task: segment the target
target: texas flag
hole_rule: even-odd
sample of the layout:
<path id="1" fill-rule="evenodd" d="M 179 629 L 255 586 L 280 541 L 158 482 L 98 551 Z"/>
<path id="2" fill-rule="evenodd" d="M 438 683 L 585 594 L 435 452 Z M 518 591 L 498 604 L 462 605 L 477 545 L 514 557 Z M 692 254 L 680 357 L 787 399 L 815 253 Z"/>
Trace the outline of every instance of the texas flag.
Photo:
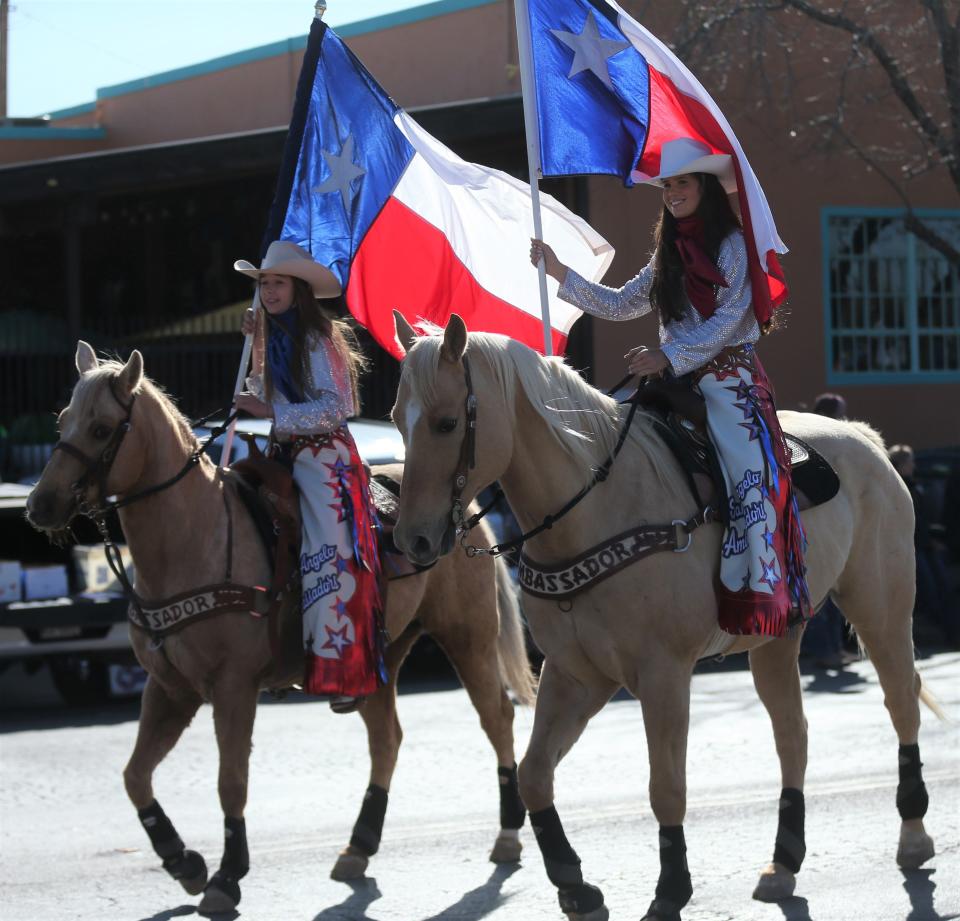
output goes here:
<path id="1" fill-rule="evenodd" d="M 539 125 L 540 162 L 543 176 L 598 173 L 620 175 L 628 186 L 659 174 L 661 145 L 686 136 L 703 142 L 715 153 L 731 154 L 736 175 L 740 213 L 747 245 L 755 313 L 762 324 L 788 295 L 777 255 L 788 251 L 779 237 L 765 195 L 728 121 L 699 81 L 666 46 L 611 0 L 527 0 Z"/>
<path id="2" fill-rule="evenodd" d="M 263 247 L 278 238 L 299 244 L 338 278 L 350 311 L 383 347 L 399 358 L 403 353 L 395 339 L 392 311 L 397 308 L 413 326 L 424 320 L 443 326 L 453 311 L 462 317 L 470 330 L 502 333 L 543 350 L 538 274 L 528 260 L 532 215 L 529 186 L 501 172 L 465 162 L 431 136 L 394 103 L 333 31 L 314 19 L 305 54 L 284 159 Z M 600 280 L 612 260 L 614 249 L 582 220 L 548 196 L 541 196 L 544 228 L 559 257 L 589 279 Z M 557 283 L 549 282 L 553 350 L 560 355 L 578 311 L 556 297 Z"/>

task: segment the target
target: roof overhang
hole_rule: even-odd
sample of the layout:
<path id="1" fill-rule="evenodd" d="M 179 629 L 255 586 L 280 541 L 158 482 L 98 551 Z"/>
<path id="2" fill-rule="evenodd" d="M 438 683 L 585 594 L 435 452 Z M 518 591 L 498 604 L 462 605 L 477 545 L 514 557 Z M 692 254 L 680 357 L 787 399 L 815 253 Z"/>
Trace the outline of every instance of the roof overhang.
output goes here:
<path id="1" fill-rule="evenodd" d="M 28 202 L 55 201 L 87 196 L 102 196 L 196 184 L 272 171 L 279 167 L 287 134 L 286 125 L 254 131 L 54 158 L 0 167 L 0 205 Z M 521 96 L 511 95 L 409 109 L 423 127 L 442 141 L 454 146 L 504 136 L 522 136 L 523 129 Z"/>

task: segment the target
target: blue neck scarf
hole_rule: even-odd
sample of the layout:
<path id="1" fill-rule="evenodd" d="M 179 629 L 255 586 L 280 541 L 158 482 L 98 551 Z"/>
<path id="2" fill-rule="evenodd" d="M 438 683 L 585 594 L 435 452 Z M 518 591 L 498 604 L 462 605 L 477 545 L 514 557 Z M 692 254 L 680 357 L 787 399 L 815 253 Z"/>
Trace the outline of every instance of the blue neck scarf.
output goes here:
<path id="1" fill-rule="evenodd" d="M 278 315 L 270 315 L 268 324 L 269 332 L 266 357 L 273 388 L 281 393 L 291 403 L 302 402 L 303 396 L 296 384 L 293 372 L 293 363 L 295 359 L 295 344 L 300 335 L 299 312 L 295 306 Z"/>

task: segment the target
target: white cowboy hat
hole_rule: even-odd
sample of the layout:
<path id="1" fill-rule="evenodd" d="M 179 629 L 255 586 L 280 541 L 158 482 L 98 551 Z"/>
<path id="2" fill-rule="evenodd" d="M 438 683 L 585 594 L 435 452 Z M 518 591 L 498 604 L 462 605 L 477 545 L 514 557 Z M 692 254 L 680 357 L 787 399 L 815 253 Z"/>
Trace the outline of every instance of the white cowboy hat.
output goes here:
<path id="1" fill-rule="evenodd" d="M 660 171 L 657 176 L 644 180 L 647 184 L 662 186 L 665 179 L 691 173 L 710 173 L 717 176 L 726 192 L 731 193 L 737 190 L 736 179 L 731 156 L 727 154 L 713 154 L 708 146 L 691 138 L 681 138 L 664 143 L 661 149 Z"/>
<path id="2" fill-rule="evenodd" d="M 234 270 L 257 279 L 264 274 L 286 275 L 302 279 L 310 284 L 316 298 L 329 298 L 341 295 L 340 283 L 330 270 L 316 262 L 312 258 L 304 249 L 291 242 L 278 240 L 271 243 L 259 268 L 245 260 L 239 260 L 234 263 Z"/>

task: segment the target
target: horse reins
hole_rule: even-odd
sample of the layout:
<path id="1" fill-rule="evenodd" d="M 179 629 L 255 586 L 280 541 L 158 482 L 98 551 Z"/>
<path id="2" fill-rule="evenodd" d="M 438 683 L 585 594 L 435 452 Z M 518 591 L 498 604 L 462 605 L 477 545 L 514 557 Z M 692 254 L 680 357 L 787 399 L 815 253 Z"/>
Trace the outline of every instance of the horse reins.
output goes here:
<path id="1" fill-rule="evenodd" d="M 503 495 L 502 489 L 498 486 L 494 497 L 477 513 L 465 521 L 463 517 L 462 492 L 466 483 L 467 474 L 475 467 L 477 398 L 474 392 L 468 359 L 465 354 L 462 359 L 464 368 L 467 393 L 465 404 L 465 431 L 457 468 L 455 472 L 452 502 L 452 517 L 461 546 L 469 557 L 480 555 L 497 556 L 521 546 L 525 541 L 551 528 L 578 504 L 600 483 L 606 480 L 614 461 L 625 443 L 639 404 L 636 399 L 630 399 L 630 409 L 620 431 L 617 443 L 604 462 L 595 468 L 592 479 L 556 513 L 545 517 L 540 524 L 511 541 L 497 544 L 489 549 L 466 544 L 468 534 L 490 510 Z M 629 373 L 607 393 L 615 393 L 634 376 Z"/>
<path id="2" fill-rule="evenodd" d="M 70 485 L 75 497 L 79 514 L 93 521 L 102 539 L 108 564 L 139 617 L 140 624 L 156 642 L 156 636 L 142 610 L 143 602 L 134 589 L 126 573 L 120 549 L 112 539 L 106 519 L 111 513 L 172 487 L 198 466 L 202 458 L 238 415 L 236 410 L 230 413 L 202 445 L 191 453 L 180 470 L 166 480 L 120 499 L 111 500 L 107 495 L 106 482 L 123 440 L 131 427 L 131 420 L 136 394 L 131 395 L 129 403 L 124 403 L 117 394 L 112 377 L 108 384 L 111 395 L 125 413 L 98 457 L 94 459 L 71 443 L 61 439 L 54 445 L 53 452 L 60 450 L 82 463 L 85 469 L 81 477 Z M 224 495 L 228 521 L 227 562 L 227 579 L 229 583 L 232 570 L 232 516 Z M 94 506 L 84 498 L 84 494 L 94 480 L 98 489 L 98 503 Z M 219 409 L 194 423 L 195 427 L 202 425 L 223 411 Z"/>

